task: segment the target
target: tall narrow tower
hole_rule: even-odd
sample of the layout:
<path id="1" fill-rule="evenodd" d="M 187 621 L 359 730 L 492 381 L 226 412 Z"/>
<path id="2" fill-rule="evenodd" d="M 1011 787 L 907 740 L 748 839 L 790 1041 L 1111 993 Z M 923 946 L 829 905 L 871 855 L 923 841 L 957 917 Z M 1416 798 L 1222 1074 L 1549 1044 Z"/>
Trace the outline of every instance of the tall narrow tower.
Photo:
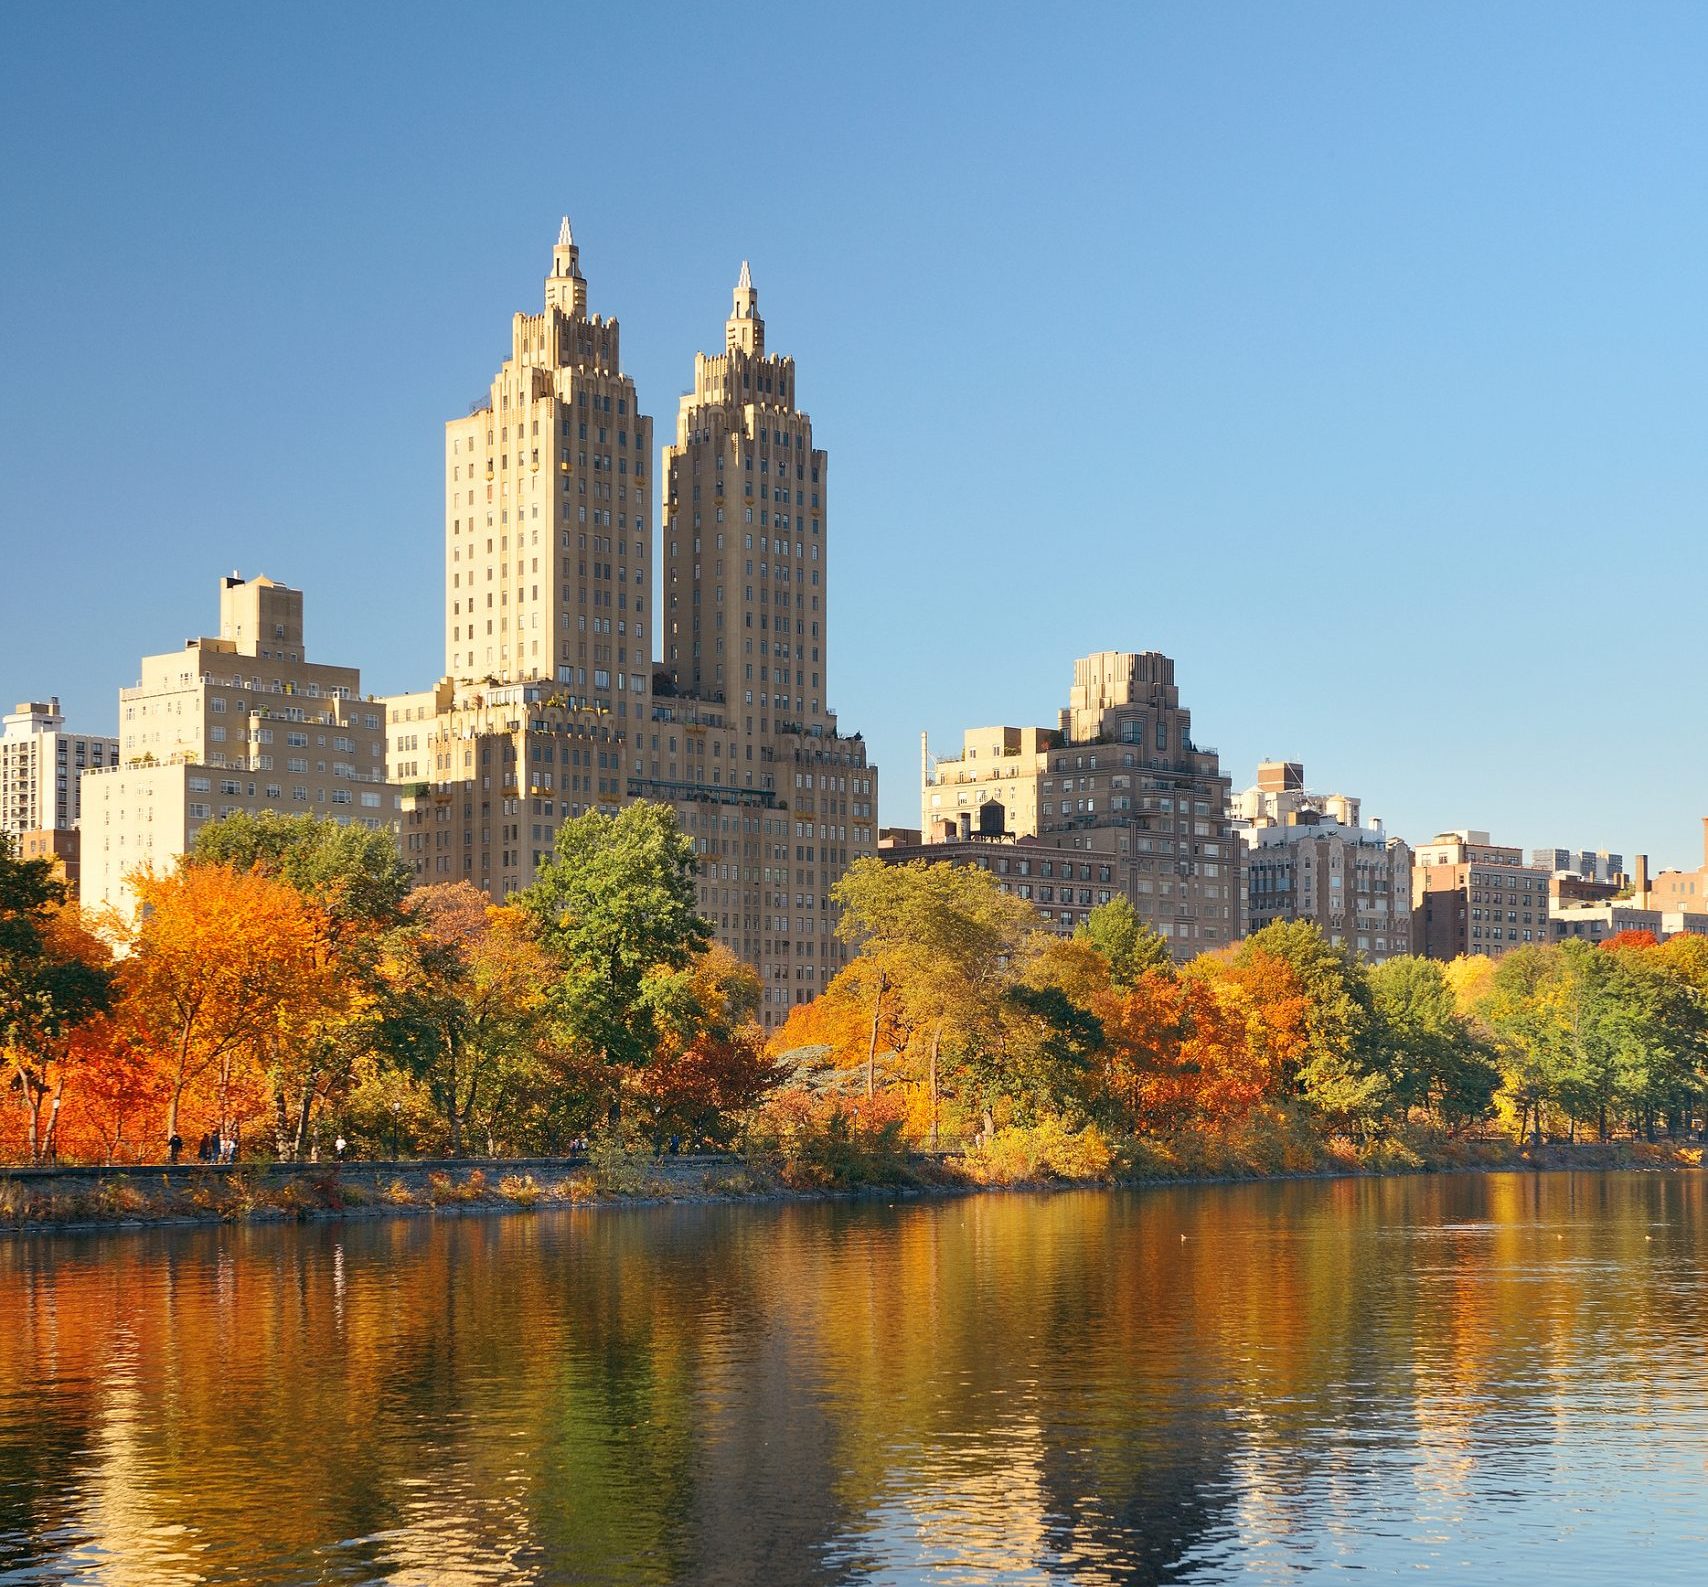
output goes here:
<path id="1" fill-rule="evenodd" d="M 620 370 L 618 321 L 587 315 L 587 286 L 567 216 L 552 253 L 542 313 L 513 316 L 511 350 L 482 401 L 446 426 L 445 674 L 456 680 L 552 681 L 579 704 L 611 716 L 619 727 L 646 720 L 650 688 L 651 518 L 651 421 L 639 412 L 633 381 Z"/>
<path id="2" fill-rule="evenodd" d="M 675 444 L 665 450 L 664 664 L 679 692 L 724 699 L 746 733 L 764 736 L 788 728 L 822 732 L 833 728 L 827 707 L 828 625 L 827 455 L 814 447 L 811 418 L 795 406 L 795 361 L 765 354 L 765 329 L 748 265 L 743 262 L 721 355 L 696 354 L 693 390 L 681 399 Z"/>
<path id="3" fill-rule="evenodd" d="M 699 901 L 726 941 L 757 967 L 764 985 L 763 1019 L 773 1026 L 820 991 L 847 955 L 835 937 L 830 890 L 852 860 L 875 850 L 876 770 L 866 764 L 864 741 L 842 737 L 828 702 L 828 458 L 814 443 L 811 418 L 796 405 L 794 360 L 769 354 L 749 266 L 743 262 L 721 353 L 696 355 L 693 389 L 681 399 L 675 441 L 664 450 L 662 674 L 654 717 L 661 726 L 648 739 L 649 791 L 672 800 L 703 858 Z"/>

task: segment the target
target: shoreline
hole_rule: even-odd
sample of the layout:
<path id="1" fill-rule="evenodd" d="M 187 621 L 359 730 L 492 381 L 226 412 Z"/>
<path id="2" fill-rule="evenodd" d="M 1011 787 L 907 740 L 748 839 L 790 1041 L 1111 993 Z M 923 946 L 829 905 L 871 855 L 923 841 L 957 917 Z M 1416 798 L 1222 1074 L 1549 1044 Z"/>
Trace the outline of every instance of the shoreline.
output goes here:
<path id="1" fill-rule="evenodd" d="M 1484 1141 L 1475 1156 L 1376 1166 L 1347 1162 L 1294 1171 L 1208 1172 L 1069 1178 L 1047 1175 L 992 1182 L 947 1170 L 942 1158 L 910 1158 L 896 1179 L 852 1184 L 790 1185 L 779 1171 L 731 1155 L 629 1160 L 600 1172 L 584 1158 L 319 1164 L 81 1166 L 0 1169 L 0 1237 L 237 1225 L 270 1225 L 452 1214 L 458 1216 L 557 1210 L 944 1197 L 985 1193 L 1184 1188 L 1335 1179 L 1377 1179 L 1457 1173 L 1698 1172 L 1706 1166 L 1701 1144 L 1624 1142 L 1523 1146 Z"/>

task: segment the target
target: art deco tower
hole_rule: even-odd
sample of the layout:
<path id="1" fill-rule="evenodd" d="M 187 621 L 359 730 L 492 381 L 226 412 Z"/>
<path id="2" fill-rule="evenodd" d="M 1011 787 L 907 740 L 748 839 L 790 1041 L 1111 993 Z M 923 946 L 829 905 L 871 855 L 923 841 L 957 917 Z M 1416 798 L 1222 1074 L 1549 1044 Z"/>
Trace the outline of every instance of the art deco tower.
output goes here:
<path id="1" fill-rule="evenodd" d="M 445 477 L 446 520 L 445 675 L 456 680 L 554 681 L 571 697 L 612 715 L 619 725 L 646 720 L 652 656 L 647 609 L 651 602 L 651 421 L 638 412 L 633 381 L 620 370 L 618 321 L 587 314 L 587 288 L 568 218 L 563 220 L 545 284 L 543 312 L 513 316 L 511 350 L 482 402 L 446 426 Z"/>
<path id="2" fill-rule="evenodd" d="M 743 263 L 721 353 L 696 355 L 693 388 L 680 403 L 675 442 L 664 450 L 662 663 L 646 755 L 651 775 L 635 792 L 672 800 L 703 858 L 699 902 L 730 946 L 759 969 L 767 1024 L 781 1023 L 789 1006 L 811 1000 L 845 959 L 828 893 L 851 861 L 876 849 L 876 769 L 867 765 L 863 740 L 842 737 L 828 702 L 828 459 L 814 444 L 811 418 L 796 405 L 794 360 L 767 353 L 757 292 Z"/>

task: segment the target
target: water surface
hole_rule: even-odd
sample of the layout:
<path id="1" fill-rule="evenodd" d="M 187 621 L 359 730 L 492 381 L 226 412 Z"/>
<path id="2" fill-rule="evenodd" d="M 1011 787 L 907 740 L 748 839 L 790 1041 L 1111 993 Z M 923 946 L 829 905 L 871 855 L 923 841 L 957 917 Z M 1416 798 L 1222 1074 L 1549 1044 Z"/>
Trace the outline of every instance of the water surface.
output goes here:
<path id="1" fill-rule="evenodd" d="M 0 1583 L 621 1583 L 1505 1581 L 1698 1583 L 1708 1576 L 1708 1180 L 1683 1174 L 1474 1176 L 854 1204 L 611 1210 L 13 1239 L 0 1242 Z"/>

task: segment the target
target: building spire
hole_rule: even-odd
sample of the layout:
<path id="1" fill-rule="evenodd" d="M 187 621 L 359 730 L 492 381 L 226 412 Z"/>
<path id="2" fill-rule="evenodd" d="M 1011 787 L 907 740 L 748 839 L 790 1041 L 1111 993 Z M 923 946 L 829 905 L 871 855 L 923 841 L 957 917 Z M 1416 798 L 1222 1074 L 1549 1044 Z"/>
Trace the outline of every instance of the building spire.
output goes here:
<path id="1" fill-rule="evenodd" d="M 545 282 L 545 299 L 547 307 L 557 307 L 575 317 L 584 316 L 586 311 L 586 284 L 579 265 L 579 250 L 574 241 L 569 217 L 565 215 L 561 220 L 557 241 L 553 249 L 551 272 Z"/>
<path id="2" fill-rule="evenodd" d="M 758 294 L 753 285 L 749 263 L 743 259 L 738 282 L 734 290 L 732 314 L 726 324 L 726 351 L 740 350 L 762 356 L 764 351 L 764 327 L 757 308 Z"/>

